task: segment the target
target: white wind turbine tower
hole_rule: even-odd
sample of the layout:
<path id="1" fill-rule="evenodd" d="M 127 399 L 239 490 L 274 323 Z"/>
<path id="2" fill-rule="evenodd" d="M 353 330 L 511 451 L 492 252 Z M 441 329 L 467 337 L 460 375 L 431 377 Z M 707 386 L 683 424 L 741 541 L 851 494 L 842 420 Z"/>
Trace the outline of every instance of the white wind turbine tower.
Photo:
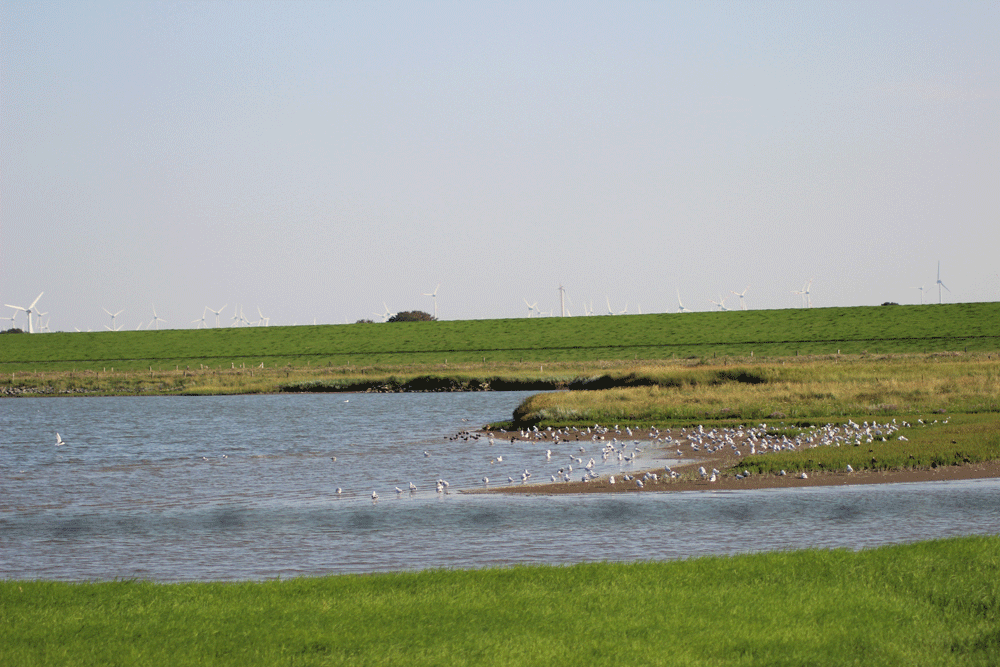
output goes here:
<path id="1" fill-rule="evenodd" d="M 807 307 L 811 307 L 811 284 L 813 281 L 813 279 L 809 279 L 805 285 L 803 286 L 802 290 L 792 292 L 793 294 L 797 294 L 803 296 L 803 300 L 806 306 Z"/>
<path id="2" fill-rule="evenodd" d="M 940 275 L 940 260 L 938 263 L 938 272 L 936 284 L 938 285 L 939 297 L 939 304 L 942 303 L 942 297 L 941 288 L 944 287 L 944 289 L 950 292 L 950 289 L 945 286 L 941 280 Z"/>
<path id="3" fill-rule="evenodd" d="M 234 314 L 232 318 L 232 327 L 237 327 L 245 325 L 249 325 L 249 321 L 245 317 L 243 314 L 242 307 L 238 306 L 234 306 Z"/>
<path id="4" fill-rule="evenodd" d="M 740 301 L 741 309 L 745 311 L 746 310 L 745 299 L 745 295 L 749 288 L 749 285 L 743 292 L 739 293 L 731 290 L 733 294 L 739 297 Z"/>
<path id="5" fill-rule="evenodd" d="M 724 306 L 724 298 L 720 296 L 720 298 L 718 302 L 710 300 L 710 302 L 714 305 L 718 306 L 719 310 L 721 311 L 725 311 L 729 310 Z"/>
<path id="6" fill-rule="evenodd" d="M 388 308 L 384 301 L 383 304 L 385 310 L 384 314 L 377 313 L 373 312 L 372 314 L 377 317 L 381 318 L 383 323 L 387 322 L 397 313 L 392 313 Z"/>
<path id="7" fill-rule="evenodd" d="M 265 317 L 262 313 L 260 307 L 257 307 L 259 318 L 257 325 L 259 326 L 263 325 L 265 327 L 269 326 L 269 318 Z"/>
<path id="8" fill-rule="evenodd" d="M 112 323 L 109 328 L 106 324 L 105 327 L 112 331 L 116 331 L 120 330 L 121 326 L 116 328 L 115 323 L 116 317 L 122 313 L 124 309 L 121 310 L 116 313 L 112 313 L 105 308 L 101 308 L 112 318 Z"/>
<path id="9" fill-rule="evenodd" d="M 44 292 L 38 295 L 28 308 L 7 304 L 4 306 L 13 308 L 16 310 L 20 310 L 25 312 L 27 316 L 29 333 L 34 333 L 33 330 L 31 315 L 36 304 L 37 304 Z M 13 317 L 12 319 L 12 325 L 13 323 Z"/>
<path id="10" fill-rule="evenodd" d="M 920 304 L 923 305 L 923 294 L 925 290 L 925 286 L 918 286 L 920 287 L 915 287 L 912 289 L 916 289 L 920 291 Z"/>
<path id="11" fill-rule="evenodd" d="M 434 317 L 436 320 L 438 316 L 437 303 L 437 299 L 436 301 L 437 293 L 440 285 L 439 283 L 432 293 L 425 293 L 422 295 L 432 297 L 434 301 Z"/>
<path id="12" fill-rule="evenodd" d="M 622 315 L 627 314 L 627 301 L 622 311 L 614 312 L 610 305 L 609 297 L 606 296 L 606 302 L 608 309 L 608 315 Z"/>
<path id="13" fill-rule="evenodd" d="M 528 318 L 532 318 L 532 312 L 538 312 L 537 307 L 537 302 L 533 303 L 528 303 L 526 299 L 522 299 L 528 308 Z"/>
<path id="14" fill-rule="evenodd" d="M 158 331 L 159 327 L 158 325 L 160 321 L 165 323 L 167 321 L 159 317 L 155 310 L 155 303 L 152 307 L 153 309 L 153 318 L 150 322 L 149 326 L 147 329 L 155 324 L 155 327 Z"/>
<path id="15" fill-rule="evenodd" d="M 206 319 L 206 314 L 207 310 L 207 306 L 203 311 L 203 316 L 199 319 L 194 320 L 190 323 L 196 323 L 200 325 L 197 328 L 207 328 Z"/>
<path id="16" fill-rule="evenodd" d="M 560 293 L 561 316 L 564 317 L 566 316 L 565 300 L 565 289 L 561 283 L 557 289 Z"/>
<path id="17" fill-rule="evenodd" d="M 678 313 L 691 312 L 690 310 L 683 306 L 680 296 L 679 292 L 679 288 L 678 287 L 677 294 L 679 307 L 678 309 Z"/>
<path id="18" fill-rule="evenodd" d="M 214 310 L 206 306 L 206 309 L 210 312 L 214 313 L 216 317 L 216 328 L 220 327 L 220 316 L 222 311 L 226 308 L 228 304 L 227 304 L 217 310 Z"/>

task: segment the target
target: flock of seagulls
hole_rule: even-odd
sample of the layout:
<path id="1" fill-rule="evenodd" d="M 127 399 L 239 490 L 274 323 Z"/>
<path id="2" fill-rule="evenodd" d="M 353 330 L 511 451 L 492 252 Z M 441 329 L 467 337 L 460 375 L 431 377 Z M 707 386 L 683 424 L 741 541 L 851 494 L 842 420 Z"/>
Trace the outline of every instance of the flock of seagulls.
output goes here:
<path id="1" fill-rule="evenodd" d="M 908 422 L 894 419 L 885 423 L 863 421 L 859 424 L 849 419 L 844 425 L 827 424 L 792 436 L 777 433 L 765 423 L 752 427 L 719 427 L 707 429 L 702 424 L 696 427 L 660 430 L 656 428 L 604 427 L 598 424 L 584 428 L 540 429 L 535 427 L 514 432 L 482 433 L 463 432 L 450 439 L 475 443 L 485 439 L 489 448 L 522 444 L 537 447 L 538 465 L 551 467 L 542 477 L 550 483 L 582 482 L 587 483 L 605 476 L 609 485 L 621 483 L 632 484 L 635 489 L 648 489 L 664 481 L 680 479 L 683 475 L 669 465 L 639 474 L 631 474 L 629 466 L 635 464 L 648 446 L 659 456 L 673 459 L 672 463 L 694 461 L 698 458 L 723 454 L 738 457 L 786 451 L 800 451 L 817 447 L 859 445 L 892 439 L 907 440 L 898 430 L 913 426 Z M 485 473 L 478 479 L 484 488 L 499 484 L 513 485 L 530 483 L 534 476 L 530 469 L 525 468 L 518 473 L 499 478 Z M 696 477 L 711 484 L 722 478 L 721 470 L 699 466 Z M 488 456 L 486 466 L 504 462 L 504 453 Z M 570 453 L 557 454 L 553 449 L 571 442 L 573 446 Z M 437 493 L 447 493 L 448 482 L 439 479 L 436 485 Z M 752 475 L 749 469 L 734 474 L 735 479 L 746 479 Z M 810 478 L 806 472 L 799 472 L 796 477 L 804 480 Z M 855 470 L 848 465 L 843 472 L 851 473 Z M 416 487 L 410 482 L 410 493 L 416 493 Z M 372 500 L 377 502 L 378 494 L 373 489 Z M 404 491 L 396 486 L 397 496 Z M 788 475 L 783 469 L 779 475 Z"/>
<path id="2" fill-rule="evenodd" d="M 463 442 L 463 447 L 485 446 L 490 455 L 485 457 L 483 467 L 501 465 L 511 457 L 496 451 L 503 447 L 528 446 L 528 451 L 517 456 L 519 472 L 493 478 L 484 473 L 480 479 L 484 488 L 494 484 L 528 484 L 535 475 L 523 462 L 535 459 L 538 465 L 550 467 L 544 475 L 550 483 L 565 483 L 577 480 L 585 484 L 607 475 L 607 484 L 630 483 L 637 489 L 644 489 L 665 480 L 679 479 L 682 475 L 668 464 L 660 471 L 648 470 L 639 476 L 630 473 L 633 464 L 648 462 L 649 458 L 640 459 L 647 447 L 655 451 L 657 455 L 678 462 L 697 461 L 699 457 L 726 455 L 739 457 L 786 451 L 799 451 L 815 447 L 863 445 L 891 439 L 908 440 L 897 431 L 913 426 L 906 421 L 881 423 L 863 421 L 860 425 L 849 418 L 846 424 L 827 424 L 791 437 L 777 434 L 764 422 L 755 427 L 721 427 L 706 429 L 702 424 L 696 427 L 660 430 L 654 427 L 639 430 L 626 426 L 603 427 L 598 424 L 586 428 L 568 427 L 560 429 L 535 427 L 509 433 L 501 429 L 498 433 L 462 431 L 446 440 Z M 713 484 L 721 478 L 722 471 L 701 466 L 697 470 L 698 478 Z M 410 480 L 405 487 L 394 486 L 396 497 L 418 494 L 418 486 Z M 434 483 L 435 493 L 449 494 L 449 482 L 439 476 Z M 61 447 L 68 444 L 57 431 L 54 445 Z M 751 477 L 750 470 L 735 473 L 736 480 Z M 373 504 L 381 499 L 377 489 L 372 489 L 370 496 Z M 338 498 L 345 494 L 339 485 L 334 492 Z M 425 458 L 432 458 L 430 450 L 422 450 Z M 848 464 L 844 471 L 851 474 L 855 470 Z M 802 471 L 797 478 L 808 479 L 808 475 Z M 331 463 L 337 463 L 337 456 L 329 456 Z"/>

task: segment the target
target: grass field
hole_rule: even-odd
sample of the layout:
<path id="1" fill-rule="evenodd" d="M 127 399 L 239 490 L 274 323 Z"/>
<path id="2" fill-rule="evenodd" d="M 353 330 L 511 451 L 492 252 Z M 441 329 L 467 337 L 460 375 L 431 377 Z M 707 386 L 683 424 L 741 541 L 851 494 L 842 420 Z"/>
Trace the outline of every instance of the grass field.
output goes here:
<path id="1" fill-rule="evenodd" d="M 812 550 L 660 562 L 405 573 L 241 583 L 158 584 L 134 581 L 78 584 L 28 581 L 0 581 L 0 664 L 9 665 L 384 665 L 776 665 L 995 665 L 1000 663 L 1000 536 L 950 539 L 860 551 Z"/>
<path id="2" fill-rule="evenodd" d="M 0 373 L 51 371 L 153 371 L 214 369 L 298 367 L 345 367 L 437 365 L 448 363 L 539 363 L 619 360 L 733 357 L 777 357 L 801 355 L 915 353 L 946 351 L 991 351 L 1000 349 L 1000 303 L 745 311 L 594 317 L 487 320 L 283 327 L 9 335 L 0 337 Z"/>

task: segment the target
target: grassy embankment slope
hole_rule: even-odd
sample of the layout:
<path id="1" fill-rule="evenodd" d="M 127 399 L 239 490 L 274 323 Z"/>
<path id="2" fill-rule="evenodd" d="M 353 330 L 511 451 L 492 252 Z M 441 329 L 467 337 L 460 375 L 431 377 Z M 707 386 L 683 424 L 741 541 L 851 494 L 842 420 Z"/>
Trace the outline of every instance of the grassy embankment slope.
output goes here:
<path id="1" fill-rule="evenodd" d="M 157 584 L 131 581 L 82 584 L 0 581 L 0 663 L 7 665 L 361 665 L 661 665 L 861 664 L 868 665 L 997 665 L 1000 658 L 1000 536 L 959 538 L 853 552 L 818 550 L 706 558 L 660 563 L 604 563 L 463 571 L 438 571 L 239 583 Z"/>
<path id="2" fill-rule="evenodd" d="M 595 317 L 457 321 L 414 323 L 80 333 L 0 336 L 0 393 L 232 393 L 298 390 L 363 390 L 381 386 L 389 388 L 464 388 L 559 387 L 606 372 L 615 377 L 630 373 L 666 372 L 694 365 L 757 364 L 779 358 L 839 355 L 843 357 L 961 351 L 976 352 L 1000 350 L 1000 303 L 924 306 L 805 309 Z"/>

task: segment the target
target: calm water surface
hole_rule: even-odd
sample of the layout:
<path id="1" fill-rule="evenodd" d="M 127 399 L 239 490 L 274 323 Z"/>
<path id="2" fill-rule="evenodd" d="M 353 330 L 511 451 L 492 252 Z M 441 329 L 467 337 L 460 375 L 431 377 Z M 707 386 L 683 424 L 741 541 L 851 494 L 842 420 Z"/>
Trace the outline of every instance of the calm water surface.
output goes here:
<path id="1" fill-rule="evenodd" d="M 546 480 L 573 455 L 597 458 L 598 446 L 588 441 L 543 445 L 511 442 L 498 433 L 495 441 L 454 439 L 459 432 L 508 417 L 527 393 L 483 393 L 29 399 L 0 399 L 0 577 L 83 580 L 137 577 L 156 580 L 241 580 L 335 573 L 612 560 L 646 560 L 808 547 L 864 547 L 954 535 L 1000 533 L 1000 480 L 704 493 L 664 493 L 539 497 L 460 494 L 456 490 L 482 486 L 483 475 L 502 486 L 528 468 L 532 482 Z M 665 463 L 648 446 L 636 469 Z M 601 474 L 629 470 L 632 464 L 599 464 Z M 433 485 L 439 477 L 450 481 L 451 494 L 436 494 Z M 68 444 L 55 446 L 57 430 Z M 545 461 L 544 449 L 553 449 L 552 461 Z"/>

